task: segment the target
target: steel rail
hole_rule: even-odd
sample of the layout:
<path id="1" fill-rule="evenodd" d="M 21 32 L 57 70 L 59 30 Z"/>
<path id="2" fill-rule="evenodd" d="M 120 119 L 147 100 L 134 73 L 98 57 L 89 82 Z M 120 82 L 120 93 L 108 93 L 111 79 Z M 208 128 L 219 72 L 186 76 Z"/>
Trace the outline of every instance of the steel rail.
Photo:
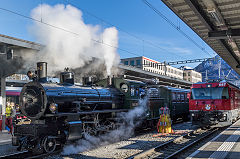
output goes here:
<path id="1" fill-rule="evenodd" d="M 190 147 L 196 144 L 205 139 L 209 136 L 213 134 L 214 133 L 220 129 L 214 129 L 214 130 L 198 139 L 185 146 L 179 150 L 172 154 L 167 157 L 164 158 L 166 159 L 173 158 L 177 156 L 179 154 L 186 150 Z"/>
<path id="2" fill-rule="evenodd" d="M 148 150 L 144 151 L 129 158 L 130 159 L 136 159 L 143 158 L 149 154 L 153 153 L 163 147 L 166 146 L 171 143 L 177 140 L 179 140 L 193 132 L 197 130 L 194 130 L 190 131 L 190 132 L 183 135 L 179 137 L 176 137 L 172 139 L 157 146 Z"/>
<path id="3" fill-rule="evenodd" d="M 51 153 L 45 153 L 37 155 L 32 154 L 31 152 L 25 151 L 15 153 L 3 156 L 0 156 L 0 159 L 6 159 L 4 158 L 8 159 L 15 158 L 13 159 L 17 158 L 32 159 L 38 158 L 42 158 L 46 157 L 50 155 L 55 155 L 61 152 L 63 150 L 57 150 Z"/>
<path id="4" fill-rule="evenodd" d="M 191 142 L 184 146 L 184 142 L 182 145 L 179 145 L 179 149 L 178 147 L 174 152 L 167 155 L 166 156 L 167 152 L 171 152 L 169 151 L 164 151 L 163 154 L 166 157 L 159 156 L 156 158 L 164 158 L 168 159 L 169 158 L 173 158 L 177 156 L 179 154 L 186 150 L 192 146 L 205 139 L 209 136 L 213 134 L 214 133 L 220 129 L 216 128 L 213 128 L 209 130 L 198 135 L 194 134 L 194 132 L 198 132 L 200 129 L 194 130 L 192 131 L 179 137 L 172 139 L 151 149 L 148 150 L 140 153 L 134 156 L 130 157 L 132 159 L 136 159 L 145 158 L 150 155 L 153 155 L 154 153 L 158 153 L 159 151 L 165 147 L 169 146 L 172 144 L 176 144 L 173 142 L 179 141 L 185 138 L 187 139 L 187 137 L 193 135 L 193 134 L 197 136 L 195 137 L 194 137 L 185 143 L 189 142 Z M 169 150 L 171 150 L 170 147 Z"/>
<path id="5" fill-rule="evenodd" d="M 7 158 L 5 159 L 12 158 L 20 158 L 20 156 L 28 153 L 28 151 L 20 151 L 22 152 L 17 152 L 13 153 L 0 156 L 0 159 L 2 159 Z"/>

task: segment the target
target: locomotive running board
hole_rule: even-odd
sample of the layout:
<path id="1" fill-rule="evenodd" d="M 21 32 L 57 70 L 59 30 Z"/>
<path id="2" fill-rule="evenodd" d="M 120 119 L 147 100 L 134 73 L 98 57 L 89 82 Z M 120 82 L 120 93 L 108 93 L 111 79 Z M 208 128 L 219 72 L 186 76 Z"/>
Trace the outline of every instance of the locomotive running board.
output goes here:
<path id="1" fill-rule="evenodd" d="M 44 115 L 47 117 L 58 116 L 67 116 L 76 115 L 91 114 L 105 113 L 109 113 L 122 112 L 126 112 L 130 110 L 128 109 L 110 109 L 106 110 L 101 110 L 89 111 L 85 111 L 73 113 L 62 113 L 52 114 L 48 114 Z"/>

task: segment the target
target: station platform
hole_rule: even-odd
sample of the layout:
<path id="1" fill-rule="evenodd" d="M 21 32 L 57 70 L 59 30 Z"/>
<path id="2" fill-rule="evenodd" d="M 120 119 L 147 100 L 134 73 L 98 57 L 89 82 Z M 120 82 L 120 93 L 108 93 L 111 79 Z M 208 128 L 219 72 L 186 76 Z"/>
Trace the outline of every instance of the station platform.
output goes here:
<path id="1" fill-rule="evenodd" d="M 10 134 L 7 132 L 1 132 L 0 130 L 0 157 L 9 154 L 17 152 L 17 147 L 12 146 L 12 138 L 11 134 Z"/>
<path id="2" fill-rule="evenodd" d="M 218 135 L 206 144 L 190 155 L 187 159 L 201 159 L 205 158 L 216 159 L 239 159 L 240 157 L 240 120 L 234 123 L 234 124 Z"/>
<path id="3" fill-rule="evenodd" d="M 12 135 L 10 133 L 6 132 L 4 132 L 0 131 L 0 145 L 8 143 L 12 143 L 11 142 Z"/>

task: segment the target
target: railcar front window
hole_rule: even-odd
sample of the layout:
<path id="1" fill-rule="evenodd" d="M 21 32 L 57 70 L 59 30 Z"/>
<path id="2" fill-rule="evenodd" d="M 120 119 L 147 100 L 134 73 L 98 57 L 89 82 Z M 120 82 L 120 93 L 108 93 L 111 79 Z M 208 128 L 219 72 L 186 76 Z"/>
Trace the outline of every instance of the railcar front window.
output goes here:
<path id="1" fill-rule="evenodd" d="M 225 87 L 211 88 L 213 87 L 209 88 L 193 88 L 192 91 L 192 99 L 229 99 L 229 96 L 228 89 L 229 88 Z"/>

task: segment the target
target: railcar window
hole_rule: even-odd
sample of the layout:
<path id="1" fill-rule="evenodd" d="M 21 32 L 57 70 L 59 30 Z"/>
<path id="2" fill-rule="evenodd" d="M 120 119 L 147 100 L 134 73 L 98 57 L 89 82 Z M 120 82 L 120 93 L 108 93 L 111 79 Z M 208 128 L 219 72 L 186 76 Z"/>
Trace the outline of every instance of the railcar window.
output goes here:
<path id="1" fill-rule="evenodd" d="M 158 97 L 160 94 L 160 90 L 159 90 L 156 88 L 149 88 L 148 91 L 148 95 L 149 93 L 150 97 Z"/>
<path id="2" fill-rule="evenodd" d="M 176 94 L 174 93 L 172 93 L 172 100 L 176 100 Z"/>
<path id="3" fill-rule="evenodd" d="M 180 100 L 180 94 L 177 94 L 177 100 Z"/>
<path id="4" fill-rule="evenodd" d="M 229 97 L 228 88 L 226 87 L 220 87 L 216 88 L 193 88 L 192 91 L 192 99 L 229 99 Z"/>
<path id="5" fill-rule="evenodd" d="M 184 101 L 184 94 L 181 94 L 181 100 Z"/>
<path id="6" fill-rule="evenodd" d="M 19 96 L 7 96 L 6 99 L 7 102 L 12 102 L 16 104 L 19 104 Z"/>

